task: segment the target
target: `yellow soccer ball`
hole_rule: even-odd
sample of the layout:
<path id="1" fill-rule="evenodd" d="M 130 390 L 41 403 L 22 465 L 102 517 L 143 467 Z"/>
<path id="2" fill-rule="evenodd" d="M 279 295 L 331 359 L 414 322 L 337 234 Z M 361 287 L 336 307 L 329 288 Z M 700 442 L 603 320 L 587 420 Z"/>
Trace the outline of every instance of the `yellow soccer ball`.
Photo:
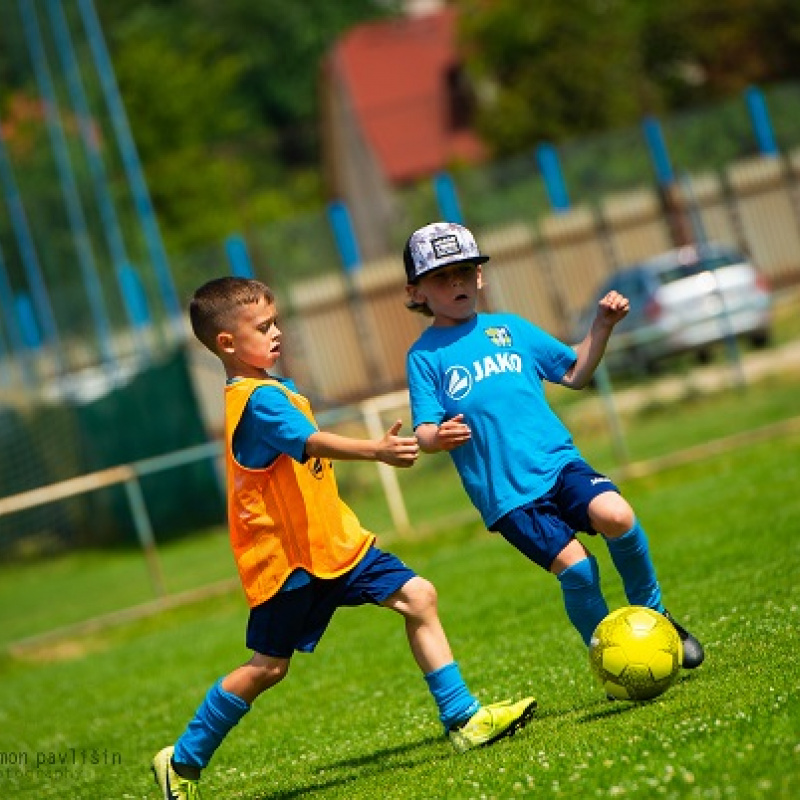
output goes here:
<path id="1" fill-rule="evenodd" d="M 649 608 L 638 606 L 628 606 L 613 611 L 599 623 L 592 636 L 589 649 L 590 663 L 606 694 L 617 699 L 639 701 L 654 699 L 668 689 L 675 681 L 680 671 L 683 655 L 681 642 L 676 630 L 664 616 Z"/>

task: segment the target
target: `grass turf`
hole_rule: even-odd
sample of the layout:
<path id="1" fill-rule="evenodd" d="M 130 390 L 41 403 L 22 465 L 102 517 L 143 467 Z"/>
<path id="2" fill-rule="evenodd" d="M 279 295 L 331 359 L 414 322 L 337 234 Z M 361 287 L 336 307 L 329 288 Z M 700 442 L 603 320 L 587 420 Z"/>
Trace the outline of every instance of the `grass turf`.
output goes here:
<path id="1" fill-rule="evenodd" d="M 800 549 L 795 533 L 800 520 L 800 436 L 756 445 L 625 484 L 624 489 L 647 527 L 669 607 L 705 642 L 709 661 L 655 701 L 646 704 L 608 703 L 589 672 L 585 651 L 564 617 L 557 585 L 497 538 L 470 524 L 421 542 L 396 543 L 392 548 L 439 587 L 441 613 L 463 672 L 472 690 L 486 701 L 532 693 L 540 700 L 539 715 L 523 733 L 491 748 L 457 757 L 442 736 L 431 700 L 409 654 L 399 617 L 378 608 L 343 609 L 314 656 L 297 656 L 289 678 L 262 697 L 217 754 L 203 781 L 205 797 L 273 800 L 303 797 L 360 799 L 566 797 L 791 798 L 800 792 L 800 672 L 797 659 Z M 147 770 L 153 752 L 176 738 L 211 682 L 246 657 L 242 644 L 245 610 L 238 592 L 73 641 L 29 659 L 4 659 L 0 695 L 0 798 L 157 798 Z M 599 558 L 611 607 L 625 602 L 604 548 L 589 540 Z"/>

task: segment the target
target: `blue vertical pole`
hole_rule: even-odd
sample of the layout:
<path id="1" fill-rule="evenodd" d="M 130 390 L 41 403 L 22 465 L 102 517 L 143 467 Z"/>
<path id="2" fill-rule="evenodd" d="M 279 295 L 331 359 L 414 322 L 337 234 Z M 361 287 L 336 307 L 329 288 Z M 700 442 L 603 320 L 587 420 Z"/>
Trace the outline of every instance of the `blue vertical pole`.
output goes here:
<path id="1" fill-rule="evenodd" d="M 237 277 L 250 278 L 254 278 L 254 272 L 245 241 L 241 235 L 236 234 L 228 237 L 225 241 L 225 247 L 231 269 L 231 274 Z"/>
<path id="2" fill-rule="evenodd" d="M 145 237 L 148 250 L 156 275 L 161 297 L 176 338 L 183 338 L 182 310 L 175 287 L 147 185 L 116 80 L 112 64 L 99 21 L 92 0 L 77 0 L 79 9 L 100 80 L 104 97 L 121 154 L 124 168 L 134 199 L 135 206 Z"/>
<path id="3" fill-rule="evenodd" d="M 662 187 L 671 185 L 676 179 L 659 121 L 653 117 L 646 117 L 641 125 L 658 182 Z"/>
<path id="4" fill-rule="evenodd" d="M 5 264 L 2 249 L 0 247 L 0 307 L 10 343 L 12 353 L 16 355 L 22 353 L 23 342 L 16 314 L 14 294 Z"/>
<path id="5" fill-rule="evenodd" d="M 560 213 L 569 210 L 571 206 L 556 148 L 548 143 L 542 143 L 536 149 L 537 164 L 545 182 L 546 189 L 551 205 L 555 211 Z"/>
<path id="6" fill-rule="evenodd" d="M 0 386 L 8 387 L 12 385 L 11 371 L 9 367 L 8 349 L 5 342 L 2 331 L 2 325 L 0 325 Z"/>
<path id="7" fill-rule="evenodd" d="M 348 208 L 344 202 L 336 200 L 329 203 L 328 210 L 329 221 L 333 231 L 338 250 L 345 272 L 349 275 L 361 268 L 361 256 Z"/>
<path id="8" fill-rule="evenodd" d="M 119 281 L 124 267 L 129 261 L 104 162 L 100 150 L 99 136 L 89 106 L 66 17 L 60 0 L 47 0 L 47 6 L 55 41 L 68 89 L 74 114 L 77 118 L 84 152 L 86 156 L 96 199 L 98 203 L 104 236 L 112 258 L 115 273 Z M 120 286 L 128 319 L 135 332 L 140 331 L 132 318 L 130 306 L 125 300 L 124 289 Z M 143 353 L 148 349 L 143 338 L 138 334 L 136 341 L 138 350 Z"/>
<path id="9" fill-rule="evenodd" d="M 24 382 L 26 386 L 32 383 L 28 368 L 28 357 L 25 351 L 24 342 L 17 314 L 16 302 L 11 282 L 5 264 L 1 246 L 0 249 L 0 312 L 2 312 L 2 320 L 8 339 L 8 348 L 3 347 L 3 351 L 0 355 L 3 365 L 4 383 L 10 384 L 9 372 L 6 366 L 7 356 L 18 360 L 20 365 Z"/>
<path id="10" fill-rule="evenodd" d="M 30 230 L 22 201 L 8 156 L 0 132 L 0 179 L 6 199 L 10 218 L 19 250 L 28 285 L 31 292 L 36 313 L 43 330 L 44 339 L 52 346 L 54 359 L 59 373 L 64 367 L 59 336 L 47 287 L 42 272 L 35 245 Z"/>
<path id="11" fill-rule="evenodd" d="M 455 184 L 450 174 L 445 172 L 440 172 L 434 176 L 434 186 L 438 205 L 441 217 L 444 221 L 456 223 L 464 225 L 464 221 Z"/>
<path id="12" fill-rule="evenodd" d="M 779 152 L 775 138 L 765 98 L 763 92 L 756 87 L 749 87 L 745 93 L 746 101 L 751 120 L 759 149 L 762 155 L 773 157 L 777 156 Z"/>
<path id="13" fill-rule="evenodd" d="M 362 347 L 367 371 L 372 388 L 381 391 L 385 386 L 384 372 L 377 339 L 373 332 L 363 293 L 355 275 L 362 269 L 361 253 L 348 207 L 343 201 L 336 200 L 329 203 L 327 211 L 329 221 L 336 243 L 344 271 L 349 303 L 352 313 L 358 339 Z"/>
<path id="14" fill-rule="evenodd" d="M 128 315 L 135 329 L 139 329 L 151 323 L 152 319 L 148 306 L 146 293 L 136 270 L 131 264 L 123 264 L 119 269 L 117 275 L 121 288 Z"/>
<path id="15" fill-rule="evenodd" d="M 19 0 L 25 35 L 32 60 L 37 83 L 44 102 L 46 123 L 54 155 L 70 226 L 78 257 L 78 261 L 88 296 L 90 309 L 103 360 L 109 364 L 115 361 L 110 325 L 89 234 L 70 159 L 68 147 L 59 112 L 53 83 L 46 56 L 36 13 L 32 0 Z"/>
<path id="16" fill-rule="evenodd" d="M 15 296 L 16 315 L 20 323 L 22 333 L 23 341 L 26 347 L 32 350 L 38 350 L 42 344 L 42 339 L 41 334 L 34 309 L 29 296 L 24 292 L 19 292 Z"/>

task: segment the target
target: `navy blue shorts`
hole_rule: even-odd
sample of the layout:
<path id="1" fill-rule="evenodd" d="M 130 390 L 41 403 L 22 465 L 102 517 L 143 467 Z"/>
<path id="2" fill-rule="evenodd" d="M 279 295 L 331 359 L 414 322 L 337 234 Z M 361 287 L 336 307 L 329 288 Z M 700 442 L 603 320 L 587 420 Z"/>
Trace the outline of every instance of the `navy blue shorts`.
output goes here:
<path id="1" fill-rule="evenodd" d="M 568 463 L 560 473 L 554 486 L 541 497 L 506 514 L 493 524 L 491 529 L 498 532 L 510 543 L 530 559 L 548 571 L 557 556 L 579 531 L 596 534 L 590 523 L 587 511 L 590 502 L 600 494 L 610 491 L 620 493 L 615 484 L 607 477 L 593 470 L 585 461 L 580 460 Z"/>
<path id="2" fill-rule="evenodd" d="M 386 553 L 373 546 L 364 557 L 350 572 L 333 579 L 312 578 L 310 582 L 298 588 L 278 593 L 263 603 L 251 609 L 247 627 L 246 642 L 248 648 L 258 653 L 281 658 L 290 658 L 295 651 L 312 652 L 324 633 L 337 608 L 344 606 L 357 606 L 369 603 L 376 604 L 385 601 L 417 574 L 391 553 Z"/>

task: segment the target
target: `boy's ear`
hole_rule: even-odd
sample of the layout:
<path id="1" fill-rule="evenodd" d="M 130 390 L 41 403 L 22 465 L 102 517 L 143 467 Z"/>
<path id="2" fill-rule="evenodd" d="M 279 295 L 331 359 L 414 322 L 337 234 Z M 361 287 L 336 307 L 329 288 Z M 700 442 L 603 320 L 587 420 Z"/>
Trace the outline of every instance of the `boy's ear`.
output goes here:
<path id="1" fill-rule="evenodd" d="M 418 284 L 407 284 L 405 288 L 409 300 L 415 303 L 424 303 L 425 299 L 424 295 L 420 290 Z"/>
<path id="2" fill-rule="evenodd" d="M 481 290 L 484 286 L 483 275 L 481 265 L 477 265 L 476 271 L 477 277 L 477 288 Z"/>
<path id="3" fill-rule="evenodd" d="M 217 346 L 220 352 L 233 353 L 234 349 L 234 338 L 232 334 L 226 331 L 222 331 L 217 334 L 216 339 Z"/>

